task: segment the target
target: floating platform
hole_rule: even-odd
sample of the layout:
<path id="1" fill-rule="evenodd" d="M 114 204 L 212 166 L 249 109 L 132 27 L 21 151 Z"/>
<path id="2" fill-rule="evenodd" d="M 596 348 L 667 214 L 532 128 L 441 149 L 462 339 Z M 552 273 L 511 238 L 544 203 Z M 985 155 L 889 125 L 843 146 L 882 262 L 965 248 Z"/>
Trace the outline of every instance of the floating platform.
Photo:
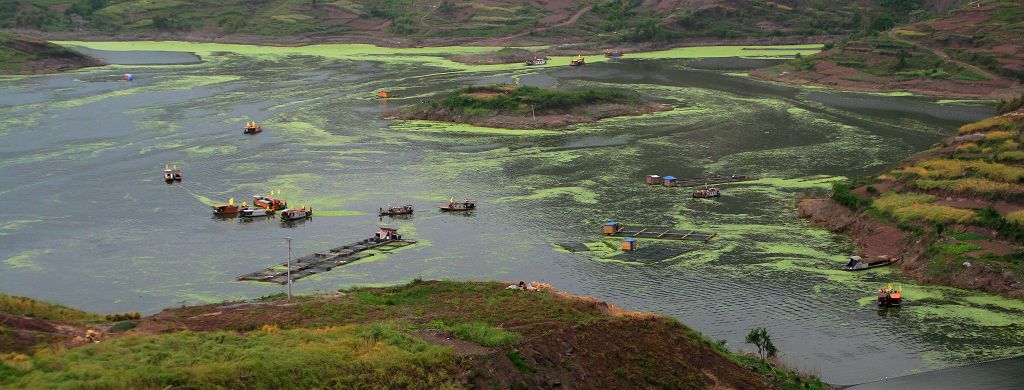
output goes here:
<path id="1" fill-rule="evenodd" d="M 626 237 L 650 239 L 678 240 L 685 241 L 696 241 L 705 242 L 716 236 L 718 233 L 711 232 L 685 231 L 677 231 L 670 228 L 662 227 L 648 227 L 626 226 L 615 223 L 614 225 L 605 224 L 605 236 L 618 237 Z"/>
<path id="2" fill-rule="evenodd" d="M 733 175 L 729 176 L 718 176 L 695 178 L 690 179 L 682 178 L 677 178 L 670 176 L 666 176 L 662 181 L 663 185 L 671 187 L 689 187 L 716 184 L 730 183 L 757 180 L 757 178 L 755 177 L 743 175 Z M 648 179 L 648 184 L 657 184 L 655 183 L 651 183 L 651 179 Z M 668 178 L 672 178 L 672 180 L 664 180 Z"/>
<path id="3" fill-rule="evenodd" d="M 291 277 L 293 281 L 309 276 L 329 271 L 334 268 L 352 263 L 360 259 L 373 256 L 373 253 L 364 253 L 371 249 L 383 251 L 389 251 L 417 243 L 413 240 L 379 240 L 372 237 L 364 240 L 294 259 L 291 263 Z M 288 284 L 288 271 L 287 262 L 277 266 L 270 267 L 264 270 L 238 276 L 235 280 L 266 282 L 281 284 Z"/>
<path id="4" fill-rule="evenodd" d="M 637 249 L 608 257 L 608 259 L 630 262 L 658 262 L 674 258 L 698 248 L 679 244 L 668 245 L 664 244 L 660 245 L 646 244 Z"/>
<path id="5" fill-rule="evenodd" d="M 564 242 L 557 245 L 570 252 L 587 252 L 592 250 L 583 243 L 577 242 Z"/>

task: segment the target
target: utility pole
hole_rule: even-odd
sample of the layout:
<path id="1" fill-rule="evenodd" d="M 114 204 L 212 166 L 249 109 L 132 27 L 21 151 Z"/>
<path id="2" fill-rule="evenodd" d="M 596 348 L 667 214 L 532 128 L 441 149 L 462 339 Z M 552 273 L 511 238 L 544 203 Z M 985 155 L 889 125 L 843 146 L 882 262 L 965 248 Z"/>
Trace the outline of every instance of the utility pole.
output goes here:
<path id="1" fill-rule="evenodd" d="M 292 288 L 291 265 L 291 248 L 292 238 L 290 237 L 283 238 L 287 241 L 288 247 L 287 274 L 288 294 L 288 300 L 290 301 L 292 297 Z"/>

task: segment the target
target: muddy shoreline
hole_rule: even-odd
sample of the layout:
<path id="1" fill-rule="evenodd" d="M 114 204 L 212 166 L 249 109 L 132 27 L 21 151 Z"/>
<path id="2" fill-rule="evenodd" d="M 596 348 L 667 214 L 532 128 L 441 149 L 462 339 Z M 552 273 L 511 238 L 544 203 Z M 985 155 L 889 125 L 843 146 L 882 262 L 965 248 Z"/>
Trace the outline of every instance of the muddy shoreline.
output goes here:
<path id="1" fill-rule="evenodd" d="M 1024 287 L 1010 272 L 995 270 L 983 265 L 966 267 L 940 278 L 930 276 L 925 272 L 929 262 L 927 249 L 934 238 L 923 236 L 913 236 L 891 224 L 876 219 L 862 213 L 857 213 L 831 199 L 802 199 L 797 205 L 798 217 L 810 220 L 815 225 L 834 232 L 849 235 L 853 240 L 860 256 L 868 258 L 880 256 L 893 256 L 899 259 L 893 266 L 902 274 L 922 283 L 937 284 L 970 290 L 978 290 L 1011 298 L 1024 300 Z"/>
<path id="2" fill-rule="evenodd" d="M 940 97 L 964 97 L 994 99 L 1005 99 L 1019 96 L 1021 88 L 1019 84 L 1006 80 L 998 80 L 967 82 L 954 80 L 912 79 L 899 80 L 889 78 L 877 77 L 869 81 L 859 81 L 845 80 L 840 77 L 817 72 L 787 71 L 778 72 L 775 68 L 750 71 L 750 76 L 763 80 L 793 85 L 822 87 L 846 91 L 883 93 L 904 92 L 913 94 Z"/>

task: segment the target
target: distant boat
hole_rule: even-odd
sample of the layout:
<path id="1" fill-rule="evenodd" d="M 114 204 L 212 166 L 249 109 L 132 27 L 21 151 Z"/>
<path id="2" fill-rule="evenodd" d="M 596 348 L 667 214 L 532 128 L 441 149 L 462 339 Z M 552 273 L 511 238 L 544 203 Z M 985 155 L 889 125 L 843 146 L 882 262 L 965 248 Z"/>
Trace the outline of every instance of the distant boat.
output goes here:
<path id="1" fill-rule="evenodd" d="M 253 198 L 253 205 L 262 208 L 269 210 L 275 210 L 279 211 L 287 208 L 287 201 L 270 196 L 254 195 Z M 273 195 L 273 190 L 270 194 Z"/>
<path id="2" fill-rule="evenodd" d="M 259 207 L 245 207 L 240 210 L 239 215 L 240 218 L 249 218 L 266 217 L 274 215 L 275 213 L 274 209 L 267 209 Z"/>
<path id="3" fill-rule="evenodd" d="M 714 187 L 706 187 L 699 189 L 695 190 L 692 194 L 693 198 L 706 198 L 719 197 L 721 193 L 720 188 Z"/>
<path id="4" fill-rule="evenodd" d="M 292 221 L 306 219 L 312 217 L 313 213 L 313 208 L 306 209 L 304 206 L 299 209 L 289 209 L 282 211 L 281 216 L 282 221 Z"/>
<path id="5" fill-rule="evenodd" d="M 386 208 L 379 208 L 379 216 L 388 216 L 405 215 L 409 215 L 413 214 L 414 210 L 412 205 L 404 205 L 402 206 L 393 206 Z"/>
<path id="6" fill-rule="evenodd" d="M 460 202 L 455 202 L 452 197 L 447 205 L 438 206 L 441 211 L 445 211 L 449 212 L 456 211 L 467 211 L 474 210 L 475 206 L 476 200 L 472 199 L 466 199 Z"/>
<path id="7" fill-rule="evenodd" d="M 878 259 L 874 261 L 867 261 L 858 256 L 851 256 L 847 264 L 842 269 L 846 271 L 860 271 L 883 266 L 886 266 L 894 263 L 894 259 L 886 258 Z"/>
<path id="8" fill-rule="evenodd" d="M 585 65 L 585 58 L 581 56 L 583 55 L 578 55 L 578 57 L 570 61 L 570 66 L 580 66 Z"/>
<path id="9" fill-rule="evenodd" d="M 526 66 L 534 66 L 545 65 L 546 63 L 546 59 L 537 57 L 531 60 L 527 60 L 525 63 Z"/>
<path id="10" fill-rule="evenodd" d="M 253 121 L 254 122 L 247 122 L 243 129 L 243 134 L 256 134 L 262 132 L 262 126 Z"/>
<path id="11" fill-rule="evenodd" d="M 164 180 L 168 183 L 172 183 L 174 181 L 182 181 L 182 174 L 180 170 L 176 166 L 176 165 L 172 168 L 165 164 L 165 168 L 163 171 L 163 176 Z"/>
<path id="12" fill-rule="evenodd" d="M 234 199 L 230 198 L 227 204 L 222 205 L 212 206 L 212 211 L 214 215 L 219 216 L 230 216 L 238 214 L 240 210 L 239 206 L 234 205 Z"/>
<path id="13" fill-rule="evenodd" d="M 617 51 L 613 51 L 609 49 L 605 49 L 607 50 L 604 50 L 604 55 L 609 58 L 616 58 L 620 57 L 624 54 L 621 50 Z"/>
<path id="14" fill-rule="evenodd" d="M 890 282 L 886 287 L 881 289 L 877 297 L 879 307 L 899 307 L 902 303 L 902 296 L 900 291 L 894 288 Z"/>

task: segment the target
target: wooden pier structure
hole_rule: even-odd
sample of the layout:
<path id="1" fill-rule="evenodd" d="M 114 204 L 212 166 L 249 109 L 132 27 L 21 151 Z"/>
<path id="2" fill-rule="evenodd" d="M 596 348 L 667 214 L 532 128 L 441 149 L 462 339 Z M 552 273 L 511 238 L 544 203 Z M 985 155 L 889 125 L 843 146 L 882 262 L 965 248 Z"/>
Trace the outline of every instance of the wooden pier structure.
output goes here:
<path id="1" fill-rule="evenodd" d="M 334 268 L 349 264 L 363 258 L 369 257 L 375 254 L 364 252 L 373 249 L 381 251 L 389 251 L 417 243 L 416 241 L 391 238 L 380 238 L 376 236 L 364 240 L 334 248 L 324 252 L 319 252 L 294 259 L 291 263 L 291 277 L 292 281 L 313 275 L 329 271 Z M 238 276 L 235 280 L 244 281 L 252 281 L 288 284 L 288 273 L 287 262 L 277 266 L 273 266 L 264 270 Z"/>
<path id="2" fill-rule="evenodd" d="M 646 183 L 650 185 L 659 184 L 670 187 L 689 187 L 705 185 L 730 183 L 757 180 L 757 177 L 742 175 L 720 176 L 716 176 L 696 178 L 689 179 L 685 178 L 677 178 L 673 176 L 666 176 L 663 178 L 656 175 L 648 175 Z M 671 178 L 670 181 L 665 179 Z"/>
<path id="3" fill-rule="evenodd" d="M 711 232 L 685 231 L 677 231 L 670 228 L 662 227 L 647 227 L 627 226 L 614 222 L 609 222 L 604 224 L 603 229 L 605 235 L 613 237 L 626 237 L 650 239 L 676 240 L 685 241 L 695 241 L 706 242 L 717 235 L 717 233 Z"/>

